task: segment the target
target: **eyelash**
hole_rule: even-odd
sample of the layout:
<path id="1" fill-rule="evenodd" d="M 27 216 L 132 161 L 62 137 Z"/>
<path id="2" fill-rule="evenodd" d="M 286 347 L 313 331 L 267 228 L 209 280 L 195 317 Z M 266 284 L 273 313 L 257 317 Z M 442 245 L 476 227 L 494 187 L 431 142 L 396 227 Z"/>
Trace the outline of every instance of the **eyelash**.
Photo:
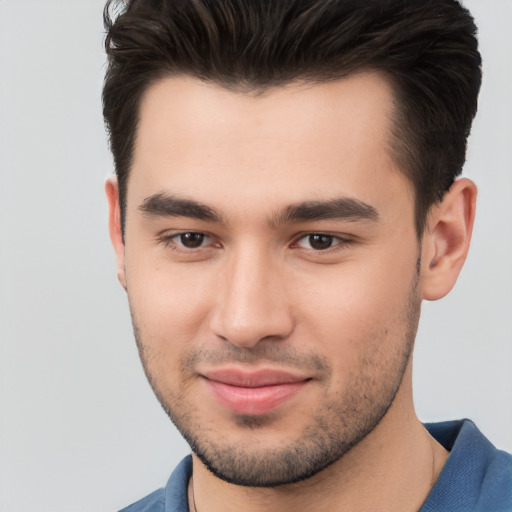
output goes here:
<path id="1" fill-rule="evenodd" d="M 291 248 L 295 248 L 302 249 L 311 253 L 324 254 L 342 250 L 349 245 L 354 243 L 354 240 L 348 237 L 343 237 L 329 233 L 319 232 L 310 232 L 301 234 L 295 238 L 295 241 L 291 244 Z M 215 238 L 204 232 L 186 231 L 170 235 L 166 235 L 159 237 L 159 241 L 166 247 L 174 251 L 178 251 L 188 253 L 207 248 L 209 244 L 203 245 L 204 241 L 209 239 L 213 240 Z M 325 237 L 331 244 L 327 248 L 321 249 L 310 247 L 303 247 L 299 244 L 303 240 L 309 239 L 310 246 L 312 237 Z M 203 237 L 198 247 L 187 247 L 183 244 L 183 240 L 180 242 L 176 240 L 187 235 L 199 235 Z M 214 243 L 213 247 L 221 247 L 221 243 Z"/>

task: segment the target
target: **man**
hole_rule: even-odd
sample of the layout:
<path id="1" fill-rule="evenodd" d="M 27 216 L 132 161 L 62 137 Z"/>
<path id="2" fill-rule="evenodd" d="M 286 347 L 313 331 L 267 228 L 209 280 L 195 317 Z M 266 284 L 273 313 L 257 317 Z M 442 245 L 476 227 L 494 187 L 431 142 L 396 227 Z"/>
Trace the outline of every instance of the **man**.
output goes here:
<path id="1" fill-rule="evenodd" d="M 130 511 L 286 511 L 291 510 L 512 511 L 512 457 L 494 448 L 469 420 L 423 426 L 415 415 L 412 396 L 412 353 L 422 300 L 436 300 L 446 295 L 455 283 L 469 247 L 475 211 L 476 187 L 469 179 L 459 179 L 481 80 L 480 61 L 472 17 L 454 0 L 375 0 L 362 3 L 351 0 L 137 0 L 128 2 L 113 21 L 106 6 L 108 68 L 104 88 L 104 112 L 118 177 L 107 182 L 111 236 L 118 262 L 118 278 L 127 291 L 137 343 L 146 375 L 160 402 L 193 451 L 175 470 L 166 486 L 125 510 Z"/>

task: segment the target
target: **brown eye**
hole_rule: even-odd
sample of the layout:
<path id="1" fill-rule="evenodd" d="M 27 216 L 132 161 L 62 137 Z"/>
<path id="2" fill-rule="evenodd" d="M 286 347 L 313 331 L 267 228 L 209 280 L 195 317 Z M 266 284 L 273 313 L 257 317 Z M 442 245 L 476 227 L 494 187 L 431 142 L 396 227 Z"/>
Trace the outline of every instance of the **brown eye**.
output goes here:
<path id="1" fill-rule="evenodd" d="M 350 240 L 345 239 L 337 236 L 323 233 L 313 233 L 302 236 L 296 243 L 296 246 L 312 251 L 326 251 L 330 249 L 341 248 L 351 244 Z"/>
<path id="2" fill-rule="evenodd" d="M 203 233 L 198 233 L 191 232 L 187 233 L 183 233 L 179 235 L 179 240 L 182 245 L 187 248 L 192 249 L 200 247 L 203 243 L 206 237 Z"/>
<path id="3" fill-rule="evenodd" d="M 313 234 L 308 236 L 308 243 L 311 248 L 315 250 L 324 250 L 329 248 L 333 245 L 333 241 L 334 237 L 329 235 L 319 234 Z"/>

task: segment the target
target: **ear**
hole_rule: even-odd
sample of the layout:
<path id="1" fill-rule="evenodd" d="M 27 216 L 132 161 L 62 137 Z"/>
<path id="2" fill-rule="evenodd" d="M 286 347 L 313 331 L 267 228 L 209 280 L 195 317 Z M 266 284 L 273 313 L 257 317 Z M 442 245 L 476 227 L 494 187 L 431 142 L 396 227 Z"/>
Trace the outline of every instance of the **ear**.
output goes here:
<path id="1" fill-rule="evenodd" d="M 476 185 L 469 179 L 464 178 L 456 181 L 445 195 L 441 203 L 434 206 L 429 214 L 422 244 L 422 297 L 427 300 L 437 300 L 448 294 L 455 284 L 466 258 L 469 249 L 475 214 L 477 191 Z"/>
<path id="2" fill-rule="evenodd" d="M 117 180 L 115 177 L 107 178 L 105 185 L 105 189 L 109 208 L 109 228 L 110 236 L 116 256 L 117 262 L 117 277 L 122 286 L 126 289 L 125 260 L 125 249 L 122 232 L 121 218 L 119 198 L 119 192 Z"/>

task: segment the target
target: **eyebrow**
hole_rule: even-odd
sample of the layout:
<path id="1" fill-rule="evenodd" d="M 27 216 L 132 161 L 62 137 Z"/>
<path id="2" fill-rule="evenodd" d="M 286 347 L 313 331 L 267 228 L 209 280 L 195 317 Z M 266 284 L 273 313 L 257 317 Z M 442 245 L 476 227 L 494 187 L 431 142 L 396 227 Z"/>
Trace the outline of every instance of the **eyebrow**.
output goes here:
<path id="1" fill-rule="evenodd" d="M 311 222 L 321 220 L 338 220 L 353 221 L 364 220 L 377 221 L 379 217 L 377 210 L 372 206 L 359 200 L 352 198 L 343 197 L 324 201 L 308 201 L 290 205 L 283 210 L 277 213 L 270 219 L 269 224 L 273 226 L 302 222 Z M 215 223 L 226 224 L 220 212 L 209 206 L 196 201 L 162 193 L 158 193 L 146 198 L 139 207 L 142 212 L 151 216 L 174 217 L 185 217 Z"/>
<path id="2" fill-rule="evenodd" d="M 176 217 L 185 217 L 215 223 L 224 223 L 222 217 L 218 211 L 208 206 L 195 201 L 161 193 L 158 193 L 151 196 L 147 197 L 139 207 L 142 212 L 151 216 Z"/>
<path id="3" fill-rule="evenodd" d="M 298 222 L 308 222 L 322 220 L 339 220 L 354 221 L 365 220 L 376 221 L 380 218 L 377 211 L 373 206 L 356 199 L 344 197 L 325 201 L 316 201 L 302 202 L 289 206 L 273 217 L 273 224 L 282 224 Z"/>

